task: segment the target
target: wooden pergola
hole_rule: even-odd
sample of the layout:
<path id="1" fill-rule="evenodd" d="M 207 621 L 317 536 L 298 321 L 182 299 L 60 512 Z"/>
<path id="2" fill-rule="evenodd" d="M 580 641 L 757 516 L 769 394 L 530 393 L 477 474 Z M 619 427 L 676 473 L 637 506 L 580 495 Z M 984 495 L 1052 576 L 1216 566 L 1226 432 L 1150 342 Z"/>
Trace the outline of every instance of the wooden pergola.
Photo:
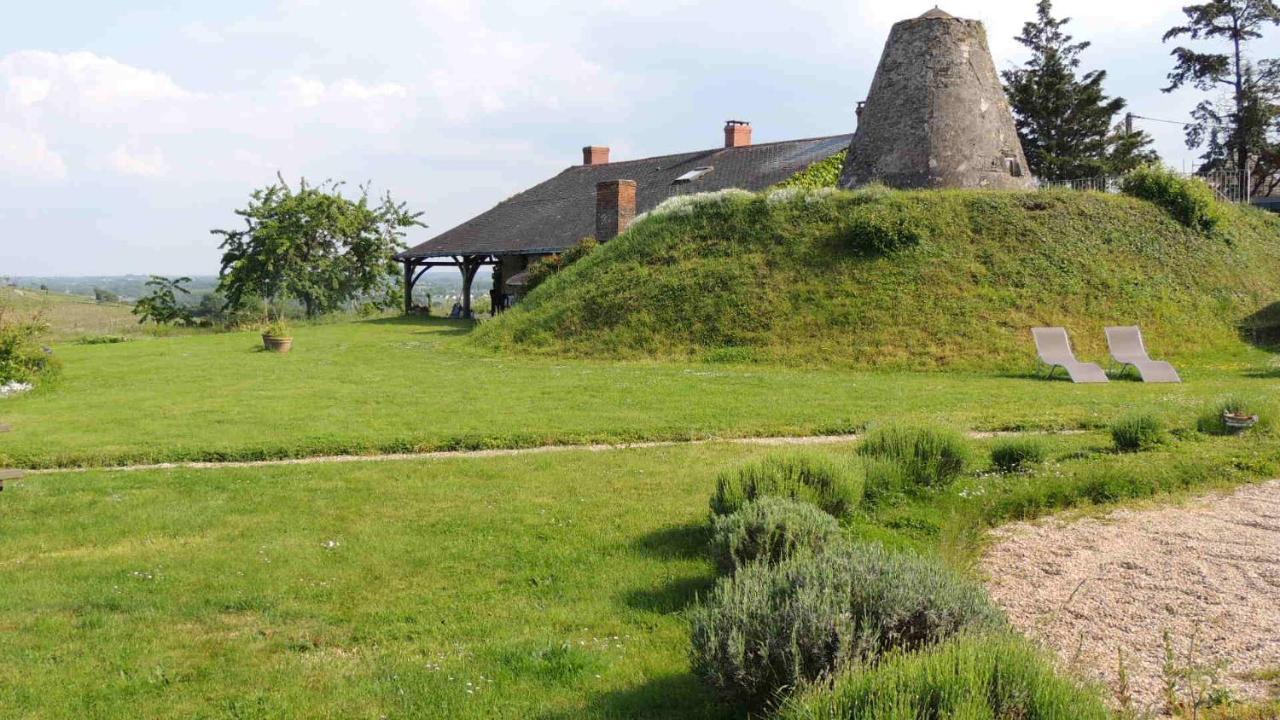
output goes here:
<path id="1" fill-rule="evenodd" d="M 413 308 L 412 301 L 413 291 L 418 281 L 426 271 L 433 267 L 457 267 L 462 274 L 462 298 L 463 316 L 469 319 L 473 317 L 471 309 L 471 289 L 473 280 L 482 266 L 498 264 L 499 260 L 497 256 L 486 254 L 478 255 L 465 255 L 417 258 L 413 257 L 403 257 L 397 258 L 404 266 L 404 307 L 406 314 L 411 313 Z"/>

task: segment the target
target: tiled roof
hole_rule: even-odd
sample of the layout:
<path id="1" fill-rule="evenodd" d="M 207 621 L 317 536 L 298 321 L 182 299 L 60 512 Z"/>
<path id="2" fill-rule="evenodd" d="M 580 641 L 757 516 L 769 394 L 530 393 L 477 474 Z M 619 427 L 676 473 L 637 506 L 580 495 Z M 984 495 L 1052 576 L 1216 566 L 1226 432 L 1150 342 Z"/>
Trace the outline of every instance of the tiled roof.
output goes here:
<path id="1" fill-rule="evenodd" d="M 570 167 L 554 177 L 504 201 L 493 208 L 397 256 L 401 258 L 422 258 L 457 255 L 541 254 L 562 251 L 595 234 L 595 195 L 597 182 L 625 179 L 637 182 L 637 213 L 647 212 L 670 196 L 735 188 L 758 192 L 848 147 L 852 135 L 833 136 L 709 150 L 598 165 Z M 709 166 L 714 168 L 689 183 L 673 184 L 674 180 L 687 172 Z"/>

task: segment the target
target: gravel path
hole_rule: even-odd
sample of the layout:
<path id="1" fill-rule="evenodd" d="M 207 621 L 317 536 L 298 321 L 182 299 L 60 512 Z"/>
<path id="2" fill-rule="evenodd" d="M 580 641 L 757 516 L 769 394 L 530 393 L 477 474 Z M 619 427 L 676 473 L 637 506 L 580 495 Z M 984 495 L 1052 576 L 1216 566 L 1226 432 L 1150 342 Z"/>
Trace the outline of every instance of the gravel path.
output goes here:
<path id="1" fill-rule="evenodd" d="M 212 469 L 261 467 L 331 463 L 398 461 L 461 458 L 487 458 L 571 451 L 599 452 L 632 449 L 655 448 L 723 442 L 746 445 L 784 446 L 834 444 L 857 441 L 858 435 L 830 435 L 826 436 L 774 437 L 641 442 L 621 444 L 602 444 L 552 445 L 524 448 L 354 455 L 332 455 L 273 460 L 251 461 L 177 462 L 115 466 L 60 468 L 54 468 L 25 471 L 30 475 L 111 471 L 129 472 L 168 469 Z"/>
<path id="2" fill-rule="evenodd" d="M 787 446 L 823 445 L 856 442 L 861 436 L 854 434 L 835 435 L 729 438 L 712 438 L 696 440 L 640 442 L 621 444 L 577 444 L 540 446 L 525 448 L 355 455 L 332 455 L 272 460 L 250 461 L 176 462 L 113 466 L 52 468 L 24 471 L 29 475 L 76 473 L 95 471 L 142 471 L 180 468 L 185 469 L 208 469 L 261 467 L 331 463 L 392 461 L 433 459 L 498 457 L 570 451 L 583 451 L 594 452 L 707 444 L 720 442 L 746 445 Z M 969 432 L 969 437 L 976 439 L 1034 434 L 1076 435 L 1084 431 L 1064 430 L 1051 433 L 988 431 Z"/>
<path id="3" fill-rule="evenodd" d="M 1179 665 L 1186 666 L 1189 647 L 1195 637 L 1194 664 L 1224 663 L 1223 682 L 1239 697 L 1265 697 L 1267 687 L 1240 677 L 1248 671 L 1280 667 L 1280 481 L 1272 481 L 1178 507 L 1153 510 L 1122 510 L 1103 517 L 1068 522 L 1058 519 L 1007 526 L 994 533 L 996 542 L 982 562 L 991 592 L 1020 630 L 1052 647 L 1067 664 L 1115 689 L 1119 652 L 1123 651 L 1134 697 L 1141 708 L 1162 709 L 1163 632 L 1170 631 Z"/>

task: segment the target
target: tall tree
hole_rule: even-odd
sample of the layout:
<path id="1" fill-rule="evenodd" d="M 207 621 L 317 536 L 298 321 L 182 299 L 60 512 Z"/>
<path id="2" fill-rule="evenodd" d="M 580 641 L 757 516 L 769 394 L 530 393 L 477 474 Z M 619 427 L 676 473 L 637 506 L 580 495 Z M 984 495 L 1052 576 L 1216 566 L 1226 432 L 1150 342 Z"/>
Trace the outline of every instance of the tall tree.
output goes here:
<path id="1" fill-rule="evenodd" d="M 224 238 L 219 290 L 225 294 L 229 308 L 239 309 L 254 296 L 271 301 L 277 308 L 286 298 L 300 302 L 309 317 L 335 310 L 353 300 L 364 297 L 383 307 L 395 304 L 399 272 L 392 255 L 402 248 L 405 228 L 422 225 L 419 212 L 408 212 L 404 203 L 395 203 L 388 193 L 377 205 L 371 204 L 365 186 L 356 200 L 343 197 L 340 183 L 308 184 L 304 179 L 295 191 L 279 177 L 278 182 L 253 192 L 247 207 L 235 212 L 246 221 L 243 230 L 211 230 Z"/>
<path id="2" fill-rule="evenodd" d="M 1214 0 L 1182 8 L 1187 24 L 1174 27 L 1164 35 L 1164 41 L 1185 37 L 1189 40 L 1226 43 L 1226 52 L 1201 52 L 1181 45 L 1171 52 L 1176 61 L 1164 92 L 1172 92 L 1188 85 L 1215 95 L 1200 102 L 1192 112 L 1193 122 L 1186 130 L 1187 146 L 1192 149 L 1204 148 L 1201 170 L 1226 172 L 1239 175 L 1243 186 L 1245 178 L 1251 178 L 1248 189 L 1251 194 L 1273 190 L 1280 181 L 1280 145 L 1276 142 L 1280 129 L 1280 86 L 1280 62 L 1275 59 L 1253 60 L 1248 53 L 1249 43 L 1260 38 L 1266 26 L 1280 24 L 1280 10 L 1272 0 Z"/>
<path id="3" fill-rule="evenodd" d="M 1125 99 L 1107 97 L 1102 89 L 1107 72 L 1095 69 L 1078 76 L 1083 51 L 1090 47 L 1090 42 L 1077 42 L 1063 30 L 1071 18 L 1054 18 L 1051 0 L 1038 0 L 1036 20 L 1025 23 L 1021 35 L 1014 38 L 1032 52 L 1025 65 L 1002 73 L 1018 131 L 1031 171 L 1038 177 L 1048 180 L 1066 180 L 1125 172 L 1157 157 L 1150 148 L 1151 138 L 1141 131 L 1129 133 L 1116 117 L 1126 106 Z"/>

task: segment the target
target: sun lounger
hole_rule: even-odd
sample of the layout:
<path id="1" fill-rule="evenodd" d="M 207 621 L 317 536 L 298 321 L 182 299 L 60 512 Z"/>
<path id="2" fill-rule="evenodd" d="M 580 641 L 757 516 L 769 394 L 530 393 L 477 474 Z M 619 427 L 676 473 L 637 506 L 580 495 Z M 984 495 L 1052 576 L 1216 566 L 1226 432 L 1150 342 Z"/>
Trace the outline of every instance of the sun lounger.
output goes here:
<path id="1" fill-rule="evenodd" d="M 1112 358 L 1124 368 L 1131 366 L 1135 368 L 1144 382 L 1151 383 L 1179 383 L 1180 378 L 1174 367 L 1167 362 L 1151 360 L 1146 350 L 1140 329 L 1138 326 L 1105 327 L 1106 336 Z"/>
<path id="2" fill-rule="evenodd" d="M 7 480 L 17 480 L 25 477 L 25 472 L 20 470 L 12 469 L 0 469 L 0 491 L 3 491 L 4 483 Z"/>
<path id="3" fill-rule="evenodd" d="M 1031 328 L 1040 360 L 1049 367 L 1048 377 L 1051 379 L 1057 368 L 1062 367 L 1067 372 L 1071 380 L 1076 383 L 1104 383 L 1109 380 L 1101 367 L 1093 363 L 1082 362 L 1076 359 L 1072 350 L 1066 330 L 1061 327 Z"/>

